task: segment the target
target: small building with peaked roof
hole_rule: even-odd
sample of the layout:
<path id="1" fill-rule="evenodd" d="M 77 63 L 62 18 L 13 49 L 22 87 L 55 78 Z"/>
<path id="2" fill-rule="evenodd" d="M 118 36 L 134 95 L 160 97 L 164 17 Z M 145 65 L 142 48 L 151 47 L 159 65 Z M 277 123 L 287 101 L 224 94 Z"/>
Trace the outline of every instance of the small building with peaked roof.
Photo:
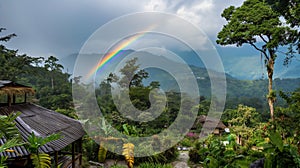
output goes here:
<path id="1" fill-rule="evenodd" d="M 202 128 L 205 123 L 206 130 L 209 131 L 207 132 L 212 131 L 213 134 L 217 135 L 221 135 L 222 132 L 224 132 L 224 130 L 226 127 L 222 121 L 215 118 L 208 117 L 205 115 L 201 115 L 199 116 L 198 116 L 193 125 L 191 129 L 194 130 L 199 129 L 197 128 Z"/>

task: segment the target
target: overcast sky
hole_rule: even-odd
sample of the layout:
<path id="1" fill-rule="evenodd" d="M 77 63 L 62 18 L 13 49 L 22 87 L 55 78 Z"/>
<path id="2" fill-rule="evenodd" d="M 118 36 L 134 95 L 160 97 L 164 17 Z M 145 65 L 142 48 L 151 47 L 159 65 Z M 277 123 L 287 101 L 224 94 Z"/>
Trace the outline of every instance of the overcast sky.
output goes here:
<path id="1" fill-rule="evenodd" d="M 175 14 L 188 20 L 204 31 L 212 41 L 215 41 L 217 32 L 221 30 L 223 24 L 225 24 L 225 20 L 220 15 L 223 9 L 231 5 L 238 6 L 242 5 L 242 0 L 164 0 L 150 0 L 146 1 L 136 0 L 87 0 L 83 1 L 67 0 L 51 0 L 47 1 L 35 0 L 28 0 L 24 1 L 16 0 L 0 0 L 0 26 L 8 29 L 2 35 L 15 32 L 18 36 L 6 44 L 8 48 L 19 49 L 20 53 L 25 53 L 32 56 L 48 56 L 53 55 L 61 58 L 78 52 L 86 40 L 99 28 L 104 24 L 118 17 L 138 12 L 151 11 L 160 11 Z"/>

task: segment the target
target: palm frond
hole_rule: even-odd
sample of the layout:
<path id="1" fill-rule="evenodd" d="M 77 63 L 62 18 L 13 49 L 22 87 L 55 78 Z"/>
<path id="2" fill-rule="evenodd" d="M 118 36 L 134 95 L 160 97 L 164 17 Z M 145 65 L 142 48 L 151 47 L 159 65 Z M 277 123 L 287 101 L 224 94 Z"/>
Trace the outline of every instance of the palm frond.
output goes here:
<path id="1" fill-rule="evenodd" d="M 32 162 L 35 167 L 36 168 L 50 168 L 51 166 L 51 159 L 49 155 L 45 153 L 41 153 L 43 154 L 31 154 L 30 157 L 32 160 Z"/>
<path id="2" fill-rule="evenodd" d="M 11 139 L 7 141 L 6 140 L 6 144 L 5 142 L 1 147 L 0 145 L 0 153 L 6 151 L 10 148 L 17 146 L 21 146 L 25 144 L 21 142 L 20 141 L 18 138 L 14 138 L 12 139 Z"/>
<path id="3" fill-rule="evenodd" d="M 16 124 L 14 120 L 22 113 L 18 112 L 16 113 L 12 113 L 7 116 L 5 115 L 0 115 L 0 137 L 5 137 L 7 139 L 15 138 L 19 138 L 21 139 L 19 131 L 16 126 Z"/>

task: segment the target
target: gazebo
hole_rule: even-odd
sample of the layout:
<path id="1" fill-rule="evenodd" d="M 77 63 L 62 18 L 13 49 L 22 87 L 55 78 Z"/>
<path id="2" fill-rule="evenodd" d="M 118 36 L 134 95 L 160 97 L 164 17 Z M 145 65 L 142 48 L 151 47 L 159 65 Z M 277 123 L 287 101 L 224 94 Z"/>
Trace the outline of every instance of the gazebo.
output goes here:
<path id="1" fill-rule="evenodd" d="M 80 122 L 74 119 L 68 117 L 62 114 L 56 112 L 34 104 L 26 102 L 27 94 L 33 94 L 34 90 L 30 87 L 15 83 L 11 81 L 6 81 L 0 80 L 0 94 L 7 94 L 7 102 L 1 104 L 0 109 L 0 115 L 8 115 L 17 112 L 21 112 L 20 116 L 15 119 L 16 125 L 22 137 L 25 142 L 28 140 L 28 136 L 33 132 L 37 136 L 45 137 L 52 134 L 57 133 L 61 135 L 60 139 L 50 142 L 40 148 L 39 150 L 44 153 L 47 153 L 53 157 L 56 168 L 60 163 L 65 161 L 70 160 L 70 161 L 62 167 L 76 167 L 76 165 L 81 165 L 82 151 L 82 137 L 86 134 Z M 13 147 L 14 152 L 6 152 L 0 153 L 0 156 L 7 156 L 13 166 L 21 160 L 24 161 L 28 161 L 30 153 L 26 150 L 25 146 Z M 24 102 L 16 103 L 16 95 L 24 95 Z M 62 149 L 71 144 L 72 151 L 69 153 L 64 153 Z M 0 146 L 6 142 L 6 140 L 0 137 Z M 68 154 L 70 157 L 66 157 Z"/>

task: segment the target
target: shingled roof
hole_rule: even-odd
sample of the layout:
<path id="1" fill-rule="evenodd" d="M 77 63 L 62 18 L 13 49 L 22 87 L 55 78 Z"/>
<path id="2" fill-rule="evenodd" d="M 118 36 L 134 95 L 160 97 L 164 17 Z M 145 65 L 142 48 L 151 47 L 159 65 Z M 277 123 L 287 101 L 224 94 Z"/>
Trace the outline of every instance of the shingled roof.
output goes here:
<path id="1" fill-rule="evenodd" d="M 24 141 L 28 141 L 27 140 L 29 136 L 34 131 L 35 135 L 44 137 L 50 135 L 54 133 L 58 133 L 62 136 L 60 139 L 50 142 L 40 148 L 40 151 L 47 153 L 51 153 L 55 151 L 59 151 L 80 138 L 86 134 L 80 122 L 61 114 L 34 104 L 28 103 L 24 103 L 10 106 L 0 107 L 0 115 L 7 115 L 11 113 L 17 112 L 21 112 L 21 115 L 15 120 L 17 128 L 18 128 Z M 7 156 L 11 158 L 15 157 L 19 157 L 29 155 L 29 152 L 22 146 L 20 147 L 16 147 L 12 148 L 17 152 L 6 152 L 0 153 L 0 156 Z M 3 137 L 0 141 L 0 146 L 5 143 L 6 140 Z"/>

